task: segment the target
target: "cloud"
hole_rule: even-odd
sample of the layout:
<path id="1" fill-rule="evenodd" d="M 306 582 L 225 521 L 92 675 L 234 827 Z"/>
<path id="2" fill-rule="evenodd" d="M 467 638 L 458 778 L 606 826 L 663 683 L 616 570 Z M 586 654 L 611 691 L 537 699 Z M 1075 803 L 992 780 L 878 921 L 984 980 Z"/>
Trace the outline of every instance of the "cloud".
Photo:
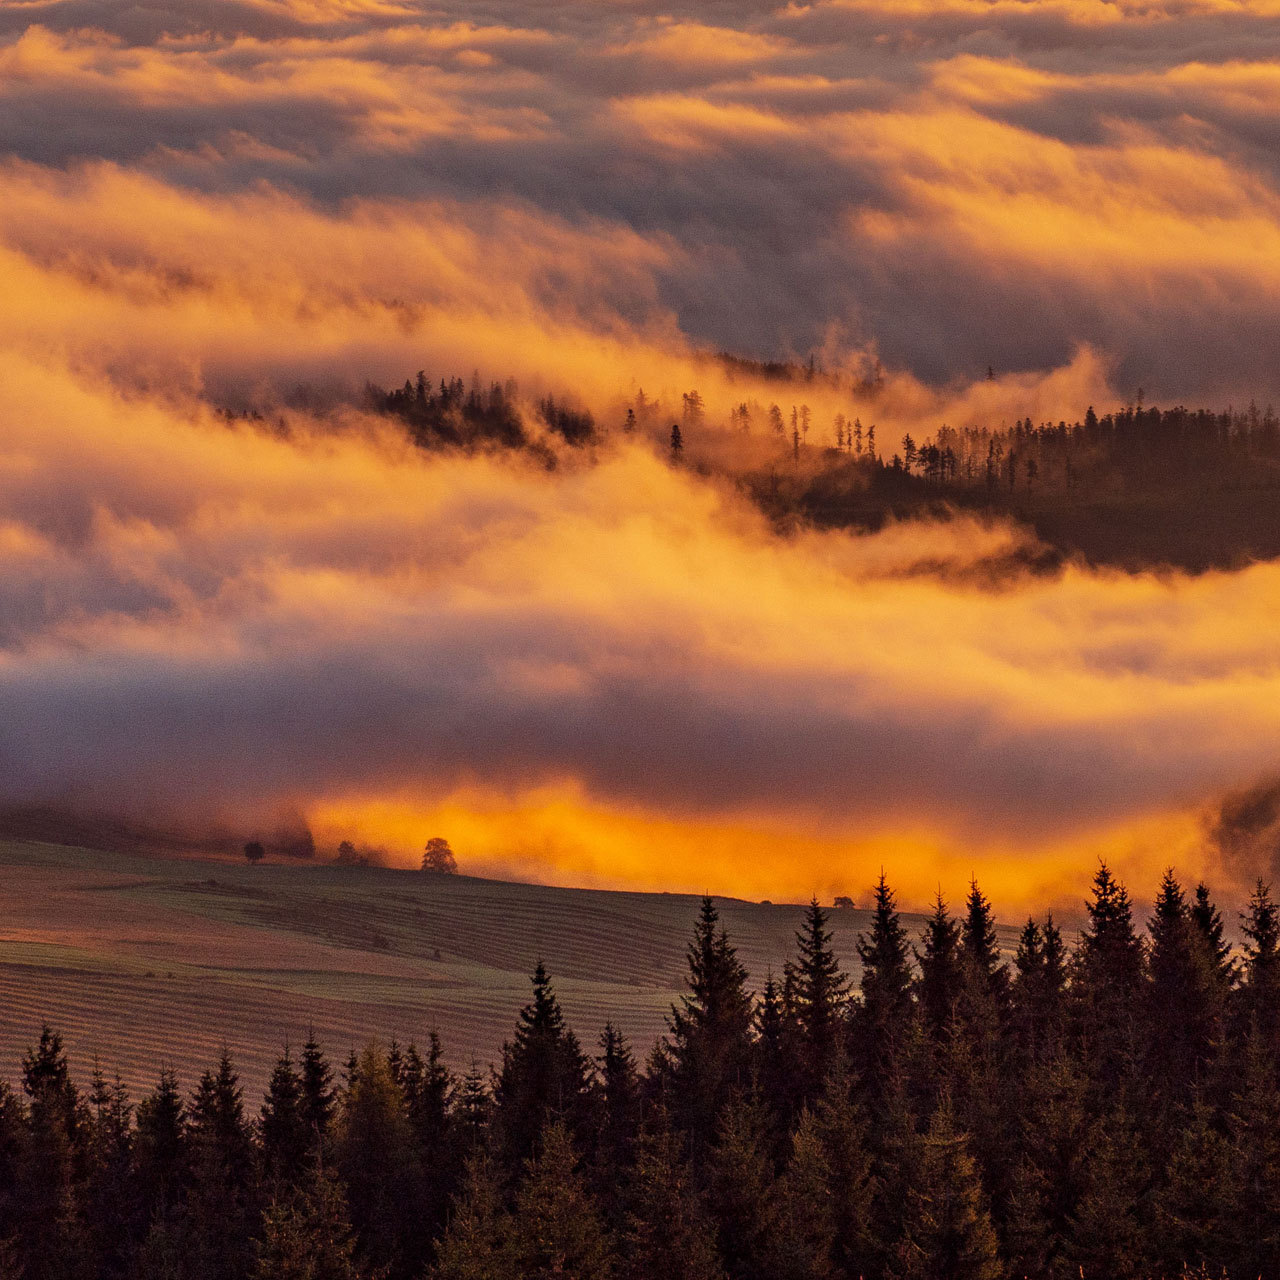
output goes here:
<path id="1" fill-rule="evenodd" d="M 1084 850 L 1104 849 L 1145 875 L 1167 853 L 1239 877 L 1265 855 L 1252 834 L 1204 843 L 1203 814 L 1276 769 L 1278 657 L 1269 638 L 1276 565 L 1196 578 L 1045 571 L 1025 533 L 971 520 L 892 526 L 873 536 L 776 535 L 723 483 L 699 474 L 779 462 L 776 441 L 727 431 L 730 406 L 808 403 L 821 444 L 838 412 L 878 424 L 886 452 L 905 431 L 1072 416 L 1144 385 L 1148 399 L 1266 398 L 1280 392 L 1272 356 L 1278 240 L 1276 6 L 1212 0 L 758 4 L 488 4 L 480 10 L 375 0 L 127 6 L 47 0 L 0 10 L 0 631 L 3 801 L 234 818 L 298 810 L 333 839 L 346 832 L 409 856 L 425 827 L 463 834 L 475 866 L 614 883 L 720 885 L 776 895 L 856 882 L 893 854 L 918 897 L 980 856 L 1011 896 L 1067 886 Z M 525 459 L 420 454 L 360 408 L 365 379 L 396 384 L 417 372 L 517 380 L 524 410 L 543 392 L 574 396 L 610 427 L 641 388 L 657 405 L 646 435 L 544 468 Z M 681 471 L 667 467 L 660 445 L 682 394 L 697 387 L 709 409 Z M 714 350 L 821 358 L 822 376 L 784 383 L 715 360 Z M 259 425 L 217 410 L 263 411 Z"/>
<path id="2" fill-rule="evenodd" d="M 1081 346 L 1104 352 L 1121 385 L 1163 399 L 1263 399 L 1280 394 L 1269 352 L 1275 252 L 1277 100 L 1273 49 L 1280 9 L 1263 3 L 1104 3 L 1100 0 L 958 0 L 944 5 L 837 0 L 776 10 L 742 1 L 683 14 L 643 3 L 516 5 L 499 1 L 480 12 L 396 3 L 212 4 L 200 25 L 184 6 L 139 11 L 57 0 L 6 12 L 11 34 L 0 38 L 0 146 L 32 162 L 66 167 L 105 159 L 170 185 L 231 197 L 268 186 L 325 205 L 450 206 L 461 222 L 484 221 L 496 207 L 520 211 L 525 223 L 594 231 L 604 276 L 619 265 L 601 247 L 639 237 L 666 250 L 639 293 L 639 306 L 664 314 L 690 345 L 805 356 L 838 331 L 849 348 L 877 350 L 888 365 L 934 385 L 967 380 L 988 366 L 1022 372 L 1060 367 Z"/>
<path id="3" fill-rule="evenodd" d="M 1136 866 L 1155 856 L 1142 833 L 1191 819 L 1215 794 L 1269 767 L 1280 750 L 1280 666 L 1266 623 L 1280 579 L 1277 565 L 1193 578 L 1019 571 L 1026 535 L 969 520 L 895 526 L 865 538 L 807 532 L 780 540 L 732 492 L 671 466 L 643 444 L 613 447 L 550 472 L 515 457 L 422 454 L 349 409 L 327 425 L 290 413 L 287 433 L 221 421 L 194 398 L 116 392 L 59 364 L 0 356 L 0 418 L 10 425 L 0 452 L 0 580 L 5 583 L 0 801 L 227 821 L 299 809 L 325 833 L 349 833 L 411 857 L 413 821 L 437 827 L 452 813 L 482 864 L 556 877 L 575 867 L 610 883 L 666 884 L 671 876 L 652 860 L 663 842 L 788 853 L 737 877 L 724 857 L 730 888 L 863 879 L 887 847 L 908 858 L 908 883 L 979 857 L 1034 869 L 1035 886 L 1061 881 L 1068 852 L 1134 841 Z M 559 835 L 542 849 L 504 845 L 521 813 L 546 833 L 559 812 Z M 1003 578 L 966 579 L 968 566 L 1004 562 Z M 594 839 L 618 832 L 617 858 Z"/>

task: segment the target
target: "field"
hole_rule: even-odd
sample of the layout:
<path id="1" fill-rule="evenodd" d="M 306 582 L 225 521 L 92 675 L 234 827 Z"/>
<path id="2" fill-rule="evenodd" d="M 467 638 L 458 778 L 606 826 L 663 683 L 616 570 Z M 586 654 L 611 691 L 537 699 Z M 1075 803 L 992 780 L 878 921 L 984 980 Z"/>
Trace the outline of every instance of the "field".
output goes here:
<path id="1" fill-rule="evenodd" d="M 150 1086 L 161 1063 L 175 1066 L 185 1086 L 226 1046 L 233 1054 L 254 1100 L 282 1043 L 300 1044 L 313 1029 L 335 1061 L 371 1038 L 422 1041 L 437 1028 L 455 1068 L 495 1060 L 529 994 L 529 974 L 538 957 L 545 959 L 570 1021 L 590 1050 L 607 1018 L 621 1026 L 643 1058 L 682 989 L 685 951 L 699 903 L 690 896 L 563 889 L 384 869 L 149 858 L 36 843 L 0 842 L 0 1008 L 0 1077 L 16 1080 L 22 1054 L 46 1020 L 64 1035 L 77 1074 L 86 1079 L 96 1054 L 107 1073 L 119 1072 L 134 1092 Z M 757 987 L 791 955 L 803 907 L 719 899 L 718 909 Z M 833 912 L 837 948 L 850 971 L 856 971 L 856 934 L 869 920 L 866 910 Z"/>

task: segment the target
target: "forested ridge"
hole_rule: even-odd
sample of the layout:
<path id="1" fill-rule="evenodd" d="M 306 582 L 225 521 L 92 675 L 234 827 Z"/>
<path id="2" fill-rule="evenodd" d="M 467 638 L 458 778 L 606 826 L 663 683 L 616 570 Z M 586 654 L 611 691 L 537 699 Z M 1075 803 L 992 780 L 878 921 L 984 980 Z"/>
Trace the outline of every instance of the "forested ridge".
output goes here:
<path id="1" fill-rule="evenodd" d="M 47 1027 L 24 1061 L 20 1088 L 0 1087 L 0 1277 L 75 1278 L 502 1280 L 530 1277 L 717 1280 L 1064 1277 L 1146 1280 L 1190 1274 L 1245 1279 L 1280 1275 L 1280 910 L 1260 882 L 1242 919 L 1243 948 L 1234 953 L 1206 886 L 1189 895 L 1168 872 L 1144 933 L 1122 885 L 1100 865 L 1080 937 L 1069 947 L 1050 916 L 1028 920 L 1011 961 L 998 950 L 991 905 L 976 883 L 955 915 L 940 897 L 920 936 L 909 937 L 881 876 L 855 985 L 832 951 L 832 917 L 814 901 L 783 971 L 755 994 L 711 899 L 704 900 L 688 950 L 687 992 L 644 1064 L 610 1025 L 589 1054 L 566 1022 L 543 964 L 498 1065 L 454 1074 L 434 1033 L 424 1048 L 370 1045 L 336 1069 L 315 1040 L 280 1054 L 260 1109 L 250 1107 L 226 1053 L 189 1091 L 160 1063 L 156 1087 L 136 1104 L 98 1068 L 86 1092 L 73 1080 L 58 1034 Z"/>
<path id="2" fill-rule="evenodd" d="M 528 449 L 554 465 L 554 455 L 539 437 L 543 431 L 578 449 L 617 434 L 647 436 L 679 463 L 730 474 L 753 501 L 782 527 L 798 521 L 824 526 L 874 528 L 893 518 L 960 510 L 1013 517 L 1030 525 L 1052 549 L 1091 561 L 1133 567 L 1164 564 L 1200 571 L 1280 555 L 1280 422 L 1271 406 L 1218 410 L 1126 405 L 1100 415 L 1090 405 L 1077 420 L 945 424 L 919 436 L 862 420 L 853 409 L 822 420 L 804 401 L 806 387 L 875 397 L 874 381 L 850 385 L 801 365 L 751 365 L 749 369 L 769 371 L 780 400 L 736 402 L 714 415 L 696 388 L 682 394 L 677 405 L 651 399 L 640 389 L 605 423 L 571 402 L 544 396 L 532 410 L 533 431 L 522 416 L 516 382 L 483 384 L 454 377 L 434 383 L 423 372 L 390 393 L 370 385 L 366 396 L 373 408 L 402 420 L 413 441 L 424 448 L 484 447 Z"/>

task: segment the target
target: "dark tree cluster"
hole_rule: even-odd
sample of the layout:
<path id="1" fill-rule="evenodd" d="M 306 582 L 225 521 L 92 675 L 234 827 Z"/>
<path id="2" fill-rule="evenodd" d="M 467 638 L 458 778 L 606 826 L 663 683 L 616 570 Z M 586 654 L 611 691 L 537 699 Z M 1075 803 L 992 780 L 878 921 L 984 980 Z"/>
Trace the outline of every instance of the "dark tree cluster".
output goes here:
<path id="1" fill-rule="evenodd" d="M 837 415 L 831 434 L 836 444 L 804 453 L 799 434 L 776 464 L 746 476 L 746 488 L 764 510 L 781 523 L 800 518 L 824 525 L 876 528 L 887 518 L 960 509 L 1011 515 L 1030 524 L 1049 547 L 1096 562 L 1136 567 L 1162 563 L 1197 570 L 1235 565 L 1280 554 L 1280 522 L 1275 496 L 1280 486 L 1280 421 L 1271 409 L 1222 411 L 1128 407 L 1099 417 L 1091 407 L 1076 423 L 1017 421 L 1011 426 L 942 427 L 918 443 L 910 433 L 877 446 L 869 440 L 875 429 Z"/>
<path id="2" fill-rule="evenodd" d="M 415 380 L 405 382 L 402 388 L 386 392 L 370 385 L 367 397 L 375 408 L 403 420 L 413 441 L 423 447 L 469 446 L 491 445 L 509 448 L 524 447 L 527 439 L 515 402 L 516 388 L 512 381 L 504 385 L 494 382 L 485 390 L 476 376 L 468 388 L 459 377 L 434 385 L 421 370 Z"/>
<path id="3" fill-rule="evenodd" d="M 420 371 L 415 380 L 407 380 L 402 388 L 386 392 L 370 384 L 366 398 L 376 410 L 401 418 L 414 442 L 424 448 L 469 447 L 529 448 L 533 447 L 517 406 L 517 386 L 512 379 L 503 384 L 493 382 L 486 390 L 475 375 L 468 388 L 460 377 L 434 384 Z M 590 412 L 549 395 L 537 403 L 537 416 L 546 428 L 572 446 L 589 445 L 596 437 L 596 425 Z"/>
<path id="4" fill-rule="evenodd" d="M 1082 421 L 1034 424 L 1030 418 L 996 429 L 974 426 L 959 430 L 945 425 L 917 447 L 908 435 L 886 465 L 891 469 L 935 485 L 954 485 L 991 491 L 1041 488 L 1085 497 L 1109 492 L 1221 482 L 1280 484 L 1280 421 L 1269 406 L 1264 412 L 1251 404 L 1244 412 L 1127 407 L 1099 418 L 1090 406 Z"/>
<path id="5" fill-rule="evenodd" d="M 791 959 L 757 996 L 711 899 L 704 900 L 688 952 L 687 991 L 643 1067 L 611 1024 L 590 1055 L 569 1026 L 543 965 L 498 1066 L 452 1074 L 434 1034 L 425 1049 L 369 1046 L 336 1077 L 315 1040 L 278 1058 L 259 1111 L 250 1115 L 232 1061 L 224 1054 L 187 1095 L 169 1070 L 137 1105 L 96 1071 L 88 1094 L 73 1083 L 58 1035 L 47 1029 L 24 1061 L 21 1091 L 0 1088 L 0 1277 L 59 1280 L 171 1277 L 175 1280 L 765 1280 L 1151 1280 L 1280 1277 L 1280 910 L 1260 883 L 1243 918 L 1244 948 L 1234 956 L 1207 887 L 1188 893 L 1169 872 L 1143 931 L 1124 888 L 1103 865 L 1095 876 L 1085 929 L 1070 948 L 1050 915 L 1026 922 L 1012 958 L 1000 949 L 990 903 L 976 883 L 954 915 L 940 895 L 918 938 L 908 934 L 883 875 L 875 888 L 856 982 L 840 968 L 826 911 L 811 903 Z"/>

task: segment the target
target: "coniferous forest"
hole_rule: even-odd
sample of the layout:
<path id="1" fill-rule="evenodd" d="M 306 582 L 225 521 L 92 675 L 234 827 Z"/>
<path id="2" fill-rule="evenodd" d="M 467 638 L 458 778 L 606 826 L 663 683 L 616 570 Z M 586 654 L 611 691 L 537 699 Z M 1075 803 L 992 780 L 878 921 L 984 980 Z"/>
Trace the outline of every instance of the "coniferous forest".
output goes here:
<path id="1" fill-rule="evenodd" d="M 813 901 L 784 970 L 754 993 L 711 899 L 704 899 L 687 952 L 687 994 L 671 1012 L 666 1035 L 642 1061 L 611 1025 L 589 1046 L 568 1026 L 542 963 L 500 1063 L 454 1074 L 434 1033 L 424 1047 L 373 1044 L 337 1063 L 314 1040 L 281 1053 L 260 1106 L 246 1097 L 227 1054 L 190 1088 L 161 1065 L 154 1089 L 135 1103 L 98 1068 L 87 1088 L 72 1078 L 58 1033 L 47 1027 L 23 1062 L 21 1086 L 0 1093 L 0 1276 L 35 1280 L 352 1280 L 527 1280 L 534 1277 L 715 1280 L 995 1280 L 1012 1277 L 1148 1280 L 1188 1276 L 1280 1276 L 1280 910 L 1260 882 L 1241 920 L 1243 946 L 1233 949 L 1206 885 L 1187 891 L 1169 871 L 1144 929 L 1118 879 L 1102 864 L 1094 878 L 1084 929 L 1069 943 L 1050 915 L 1026 922 L 1013 957 L 1000 953 L 991 905 L 976 882 L 955 912 L 940 897 L 919 937 L 908 934 L 882 875 L 855 980 L 841 970 L 832 947 L 833 916 Z"/>

